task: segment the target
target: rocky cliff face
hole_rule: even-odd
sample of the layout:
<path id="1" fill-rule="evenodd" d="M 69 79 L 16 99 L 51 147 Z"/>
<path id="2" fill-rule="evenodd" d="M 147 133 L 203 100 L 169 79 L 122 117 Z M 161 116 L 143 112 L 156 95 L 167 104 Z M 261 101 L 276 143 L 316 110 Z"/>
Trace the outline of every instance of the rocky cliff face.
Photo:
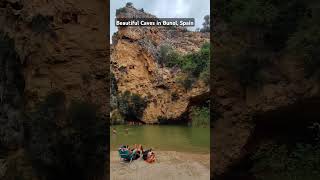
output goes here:
<path id="1" fill-rule="evenodd" d="M 31 171 L 25 169 L 29 162 L 20 161 L 24 156 L 23 150 L 24 134 L 22 112 L 32 110 L 36 104 L 44 99 L 50 91 L 57 90 L 64 92 L 68 99 L 80 99 L 99 105 L 101 112 L 106 113 L 108 97 L 107 78 L 108 71 L 107 50 L 107 41 L 103 38 L 108 29 L 108 20 L 106 12 L 106 3 L 100 0 L 96 0 L 88 2 L 79 0 L 55 1 L 33 0 L 29 1 L 17 0 L 0 0 L 0 7 L 0 128 L 0 149 L 1 158 L 7 155 L 8 159 L 0 159 L 0 179 L 12 179 L 17 173 L 26 179 L 31 179 Z"/>
<path id="2" fill-rule="evenodd" d="M 263 81 L 259 88 L 247 87 L 244 88 L 237 77 L 229 71 L 219 66 L 222 62 L 222 58 L 217 60 L 215 69 L 213 75 L 212 96 L 216 104 L 213 114 L 220 115 L 214 121 L 212 131 L 214 135 L 212 137 L 213 169 L 214 175 L 220 175 L 226 172 L 230 167 L 238 162 L 248 154 L 252 150 L 252 146 L 256 146 L 263 139 L 259 134 L 267 129 L 271 129 L 271 134 L 276 133 L 273 129 L 281 129 L 280 131 L 285 132 L 290 129 L 292 124 L 298 127 L 304 124 L 307 120 L 310 114 L 314 114 L 318 111 L 313 109 L 319 105 L 319 96 L 320 94 L 318 81 L 316 77 L 307 78 L 303 61 L 294 57 L 283 56 L 273 60 L 269 66 L 262 69 Z M 312 106 L 302 104 L 307 104 L 310 99 L 317 100 Z M 295 116 L 300 113 L 304 114 L 298 119 Z M 259 130 L 258 127 L 261 122 L 264 124 Z M 298 129 L 291 129 L 297 133 L 301 130 Z M 280 125 L 284 123 L 286 127 Z"/>
<path id="3" fill-rule="evenodd" d="M 77 98 L 86 99 L 102 106 L 105 112 L 107 95 L 107 86 L 105 82 L 108 66 L 106 58 L 106 42 L 104 38 L 107 31 L 107 26 L 104 2 L 98 0 L 88 3 L 78 0 L 48 2 L 36 0 L 26 2 L 18 0 L 10 1 L 3 0 L 1 3 L 0 25 L 2 33 L 6 34 L 13 40 L 20 62 L 25 83 L 24 92 L 28 108 L 31 108 L 49 92 L 54 89 L 64 91 L 68 98 Z"/>
<path id="4" fill-rule="evenodd" d="M 186 112 L 191 98 L 205 94 L 209 92 L 209 87 L 200 81 L 196 82 L 192 89 L 187 91 L 177 83 L 176 77 L 179 72 L 179 69 L 172 69 L 161 66 L 157 62 L 161 45 L 169 44 L 182 54 L 199 50 L 203 43 L 209 41 L 209 33 L 189 32 L 179 28 L 157 27 L 128 27 L 119 27 L 118 31 L 113 36 L 113 41 L 111 53 L 111 71 L 114 73 L 118 88 L 119 93 L 127 91 L 134 93 L 146 98 L 148 103 L 141 120 L 147 123 L 156 123 L 160 117 L 168 119 L 173 119 L 177 118 Z M 153 16 L 129 6 L 121 9 L 116 16 L 119 18 L 133 18 L 131 17 L 149 18 Z M 174 93 L 180 99 L 171 99 Z"/>

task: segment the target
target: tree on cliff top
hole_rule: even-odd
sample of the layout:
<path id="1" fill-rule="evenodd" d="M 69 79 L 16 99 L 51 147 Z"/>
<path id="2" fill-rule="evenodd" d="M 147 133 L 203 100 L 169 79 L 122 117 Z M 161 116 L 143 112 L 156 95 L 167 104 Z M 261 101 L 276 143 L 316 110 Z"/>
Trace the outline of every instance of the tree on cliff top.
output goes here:
<path id="1" fill-rule="evenodd" d="M 126 5 L 126 7 L 132 7 L 133 5 L 133 3 L 131 2 L 127 2 Z"/>
<path id="2" fill-rule="evenodd" d="M 203 26 L 200 30 L 200 32 L 210 32 L 210 15 L 206 15 L 205 17 L 204 15 L 204 23 L 202 24 Z"/>

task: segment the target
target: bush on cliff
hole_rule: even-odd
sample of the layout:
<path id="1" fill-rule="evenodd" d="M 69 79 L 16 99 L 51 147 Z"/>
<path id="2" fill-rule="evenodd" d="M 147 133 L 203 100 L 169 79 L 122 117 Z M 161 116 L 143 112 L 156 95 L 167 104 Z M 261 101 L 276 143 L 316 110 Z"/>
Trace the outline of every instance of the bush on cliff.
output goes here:
<path id="1" fill-rule="evenodd" d="M 118 109 L 116 109 L 112 111 L 110 115 L 110 124 L 112 125 L 123 124 L 125 123 L 125 119 L 121 113 L 120 113 Z"/>
<path id="2" fill-rule="evenodd" d="M 206 66 L 204 70 L 201 72 L 199 77 L 205 84 L 209 85 L 210 81 L 210 66 L 208 66 L 210 65 Z"/>
<path id="3" fill-rule="evenodd" d="M 291 0 L 276 1 L 270 0 L 248 0 L 248 1 L 234 0 L 226 1 L 218 0 L 213 2 L 215 22 L 217 22 L 215 27 L 216 41 L 224 45 L 219 49 L 232 49 L 221 53 L 221 57 L 216 53 L 217 59 L 221 59 L 221 62 L 227 59 L 238 59 L 244 57 L 236 55 L 251 54 L 255 53 L 255 59 L 260 59 L 258 64 L 262 58 L 268 61 L 276 59 L 279 61 L 282 57 L 299 58 L 305 65 L 306 76 L 309 77 L 317 73 L 320 66 L 319 41 L 320 38 L 319 27 L 320 18 L 319 13 L 319 3 L 315 1 Z M 257 73 L 253 70 L 243 77 L 247 87 L 255 84 L 257 79 L 249 79 Z M 260 69 L 265 69 L 268 67 L 263 67 Z M 246 73 L 246 68 L 242 71 Z M 242 63 L 240 59 L 238 64 Z M 247 58 L 252 59 L 252 56 Z M 252 63 L 247 61 L 245 63 Z M 249 64 L 248 67 L 252 66 Z"/>
<path id="4" fill-rule="evenodd" d="M 206 15 L 205 17 L 204 15 L 204 21 L 202 25 L 204 26 L 198 31 L 203 32 L 210 32 L 210 15 Z"/>
<path id="5" fill-rule="evenodd" d="M 192 124 L 192 126 L 197 127 L 209 127 L 210 125 L 210 111 L 208 107 L 193 107 L 191 110 L 190 117 Z"/>
<path id="6" fill-rule="evenodd" d="M 118 108 L 121 114 L 128 120 L 136 120 L 141 119 L 144 111 L 147 106 L 147 102 L 146 98 L 143 98 L 137 94 L 129 92 L 130 91 L 125 91 L 125 92 L 119 95 L 118 96 Z"/>
<path id="7" fill-rule="evenodd" d="M 260 56 L 254 53 L 248 52 L 242 52 L 242 53 L 233 57 L 229 57 L 229 59 L 225 59 L 224 63 L 224 67 L 225 67 L 231 71 L 238 79 L 239 77 L 240 84 L 244 87 L 259 87 L 263 82 L 264 78 L 262 74 L 262 70 L 267 67 L 270 62 L 269 61 L 267 57 Z"/>
<path id="8" fill-rule="evenodd" d="M 178 79 L 178 82 L 183 85 L 185 89 L 189 89 L 193 86 L 191 85 L 197 80 L 193 80 L 199 78 L 205 82 L 207 84 L 209 83 L 209 79 L 210 73 L 209 75 L 210 61 L 210 43 L 206 42 L 208 43 L 204 43 L 198 52 L 190 53 L 185 55 L 181 55 L 177 52 L 170 46 L 168 45 L 164 45 L 160 47 L 160 56 L 158 60 L 158 63 L 170 68 L 177 67 L 179 67 L 187 76 L 183 78 Z"/>
<path id="9" fill-rule="evenodd" d="M 204 43 L 198 52 L 188 54 L 183 57 L 182 62 L 181 68 L 184 72 L 188 72 L 193 76 L 197 78 L 198 78 L 201 72 L 206 69 L 206 67 L 210 66 L 210 43 Z"/>
<path id="10" fill-rule="evenodd" d="M 53 92 L 41 103 L 33 113 L 29 114 L 30 120 L 27 126 L 28 152 L 33 163 L 39 173 L 40 177 L 50 180 L 59 179 L 77 179 L 82 180 L 103 176 L 107 156 L 106 151 L 108 139 L 106 120 L 100 117 L 97 112 L 97 108 L 92 104 L 80 101 L 74 101 L 68 106 L 66 106 L 65 95 L 60 92 Z"/>
<path id="11" fill-rule="evenodd" d="M 182 74 L 178 76 L 176 80 L 178 84 L 182 85 L 183 88 L 188 91 L 188 90 L 192 89 L 193 84 L 196 82 L 196 79 L 191 76 L 187 74 Z"/>
<path id="12" fill-rule="evenodd" d="M 173 47 L 167 44 L 160 46 L 160 54 L 158 59 L 158 63 L 167 67 L 171 68 L 176 66 L 180 67 L 182 64 L 181 65 L 182 59 L 180 58 L 182 58 L 174 49 Z"/>
<path id="13" fill-rule="evenodd" d="M 133 5 L 133 3 L 131 2 L 127 2 L 126 5 L 126 7 L 132 7 Z"/>
<path id="14" fill-rule="evenodd" d="M 167 67 L 171 68 L 174 67 L 178 67 L 185 72 L 195 77 L 199 77 L 200 73 L 208 66 L 209 66 L 210 60 L 210 43 L 204 43 L 198 52 L 190 53 L 185 55 L 181 55 L 177 52 L 172 47 L 168 45 L 164 45 L 160 47 L 160 56 L 158 62 L 158 63 L 163 64 Z"/>
<path id="15" fill-rule="evenodd" d="M 254 163 L 250 171 L 254 175 L 257 180 L 267 180 L 271 179 L 278 180 L 291 180 L 293 179 L 302 180 L 304 179 L 309 180 L 320 179 L 320 173 L 319 169 L 320 163 L 320 149 L 319 145 L 314 145 L 302 143 L 298 143 L 291 146 L 272 143 L 268 143 L 260 146 L 257 152 L 255 152 L 251 159 Z"/>
<path id="16" fill-rule="evenodd" d="M 305 73 L 307 77 L 314 75 L 319 72 L 320 66 L 320 48 L 319 50 L 320 44 L 320 14 L 315 12 L 314 11 L 311 19 L 304 19 L 304 21 L 299 26 L 297 31 L 291 35 L 287 43 L 288 44 L 287 48 L 288 52 L 292 52 L 295 56 L 300 58 L 303 59 L 305 66 Z M 318 79 L 320 77 L 319 73 L 318 75 Z"/>
<path id="17" fill-rule="evenodd" d="M 124 7 L 122 8 L 120 8 L 116 10 L 116 15 L 119 15 L 121 13 L 126 13 L 126 8 Z"/>

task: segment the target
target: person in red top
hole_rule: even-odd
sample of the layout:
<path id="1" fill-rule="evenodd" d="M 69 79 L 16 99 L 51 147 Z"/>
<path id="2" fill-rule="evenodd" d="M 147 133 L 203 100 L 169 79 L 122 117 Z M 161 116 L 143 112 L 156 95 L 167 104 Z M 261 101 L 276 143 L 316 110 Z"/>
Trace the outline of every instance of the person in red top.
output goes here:
<path id="1" fill-rule="evenodd" d="M 152 163 L 156 161 L 155 154 L 152 150 L 153 149 L 148 149 L 150 150 L 147 150 L 143 152 L 143 158 L 146 162 L 151 163 Z"/>
<path id="2" fill-rule="evenodd" d="M 156 161 L 155 154 L 155 153 L 151 151 L 149 152 L 148 153 L 147 157 L 146 162 L 151 163 L 155 162 Z"/>

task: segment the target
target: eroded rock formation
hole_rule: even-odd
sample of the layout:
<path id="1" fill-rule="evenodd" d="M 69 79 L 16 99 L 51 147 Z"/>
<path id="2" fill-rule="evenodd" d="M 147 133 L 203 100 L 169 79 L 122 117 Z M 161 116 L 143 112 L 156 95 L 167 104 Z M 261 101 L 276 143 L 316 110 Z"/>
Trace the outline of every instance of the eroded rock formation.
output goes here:
<path id="1" fill-rule="evenodd" d="M 142 121 L 149 123 L 157 123 L 159 117 L 170 119 L 177 118 L 186 111 L 191 98 L 209 92 L 209 87 L 201 81 L 197 81 L 191 90 L 187 91 L 177 83 L 176 77 L 180 69 L 168 68 L 164 67 L 157 63 L 159 56 L 160 47 L 165 44 L 169 44 L 182 54 L 199 50 L 202 44 L 209 41 L 209 33 L 189 32 L 181 28 L 146 26 L 141 27 L 129 26 L 126 27 L 119 27 L 117 32 L 113 35 L 113 41 L 111 55 L 111 69 L 115 76 L 119 93 L 129 91 L 143 97 L 147 98 L 148 104 L 143 114 Z M 138 10 L 131 6 L 127 6 L 118 10 L 117 18 L 131 18 L 135 17 L 144 18 L 154 18 L 154 16 Z M 172 95 L 174 94 L 179 98 L 173 100 Z"/>
<path id="2" fill-rule="evenodd" d="M 108 66 L 106 56 L 106 40 L 104 39 L 107 28 L 106 16 L 104 3 L 101 1 L 86 2 L 78 0 L 46 2 L 37 0 L 29 1 L 7 1 L 1 1 L 0 27 L 1 31 L 9 36 L 14 42 L 16 50 L 23 68 L 23 75 L 25 82 L 25 88 L 24 92 L 28 108 L 31 108 L 52 90 L 55 89 L 65 92 L 68 98 L 77 98 L 86 99 L 102 106 L 106 109 L 107 90 L 107 86 L 105 82 Z"/>
<path id="3" fill-rule="evenodd" d="M 59 0 L 55 1 L 37 0 L 24 1 L 20 0 L 0 0 L 0 7 L 0 129 L 0 179 L 12 179 L 16 178 L 31 179 L 37 179 L 32 172 L 29 160 L 26 158 L 24 148 L 26 142 L 24 132 L 25 118 L 21 115 L 26 111 L 30 111 L 53 90 L 63 91 L 68 100 L 79 99 L 97 104 L 101 112 L 106 114 L 108 99 L 108 79 L 107 40 L 103 38 L 108 30 L 108 20 L 106 12 L 106 2 L 99 0 L 90 1 L 72 0 Z"/>
<path id="4" fill-rule="evenodd" d="M 257 132 L 256 127 L 260 120 L 270 121 L 270 127 L 260 127 L 260 129 L 274 129 L 282 127 L 278 124 L 289 123 L 287 128 L 291 128 L 288 119 L 291 113 L 296 114 L 300 111 L 305 112 L 303 104 L 311 99 L 318 99 L 320 94 L 318 81 L 316 77 L 305 77 L 306 74 L 303 61 L 294 57 L 284 57 L 280 59 L 273 60 L 271 64 L 261 70 L 264 81 L 258 88 L 250 87 L 243 87 L 240 82 L 239 78 L 224 68 L 216 66 L 213 73 L 212 96 L 216 103 L 213 114 L 220 114 L 214 121 L 212 131 L 213 133 L 212 140 L 213 168 L 214 175 L 220 175 L 226 172 L 229 167 L 236 163 L 242 158 L 246 156 L 248 152 L 247 146 L 252 138 L 259 138 L 255 132 Z M 292 121 L 296 120 L 302 122 L 290 122 L 292 123 L 303 124 L 308 116 L 303 116 L 299 119 L 292 118 Z M 283 116 L 283 118 L 275 118 L 270 116 L 274 111 Z M 279 111 L 284 108 L 293 106 L 296 107 L 294 111 Z M 221 59 L 217 59 L 216 65 L 221 63 Z M 284 122 L 271 122 L 275 120 Z M 257 116 L 261 117 L 258 119 L 254 118 Z M 305 111 L 309 113 L 312 111 Z"/>

